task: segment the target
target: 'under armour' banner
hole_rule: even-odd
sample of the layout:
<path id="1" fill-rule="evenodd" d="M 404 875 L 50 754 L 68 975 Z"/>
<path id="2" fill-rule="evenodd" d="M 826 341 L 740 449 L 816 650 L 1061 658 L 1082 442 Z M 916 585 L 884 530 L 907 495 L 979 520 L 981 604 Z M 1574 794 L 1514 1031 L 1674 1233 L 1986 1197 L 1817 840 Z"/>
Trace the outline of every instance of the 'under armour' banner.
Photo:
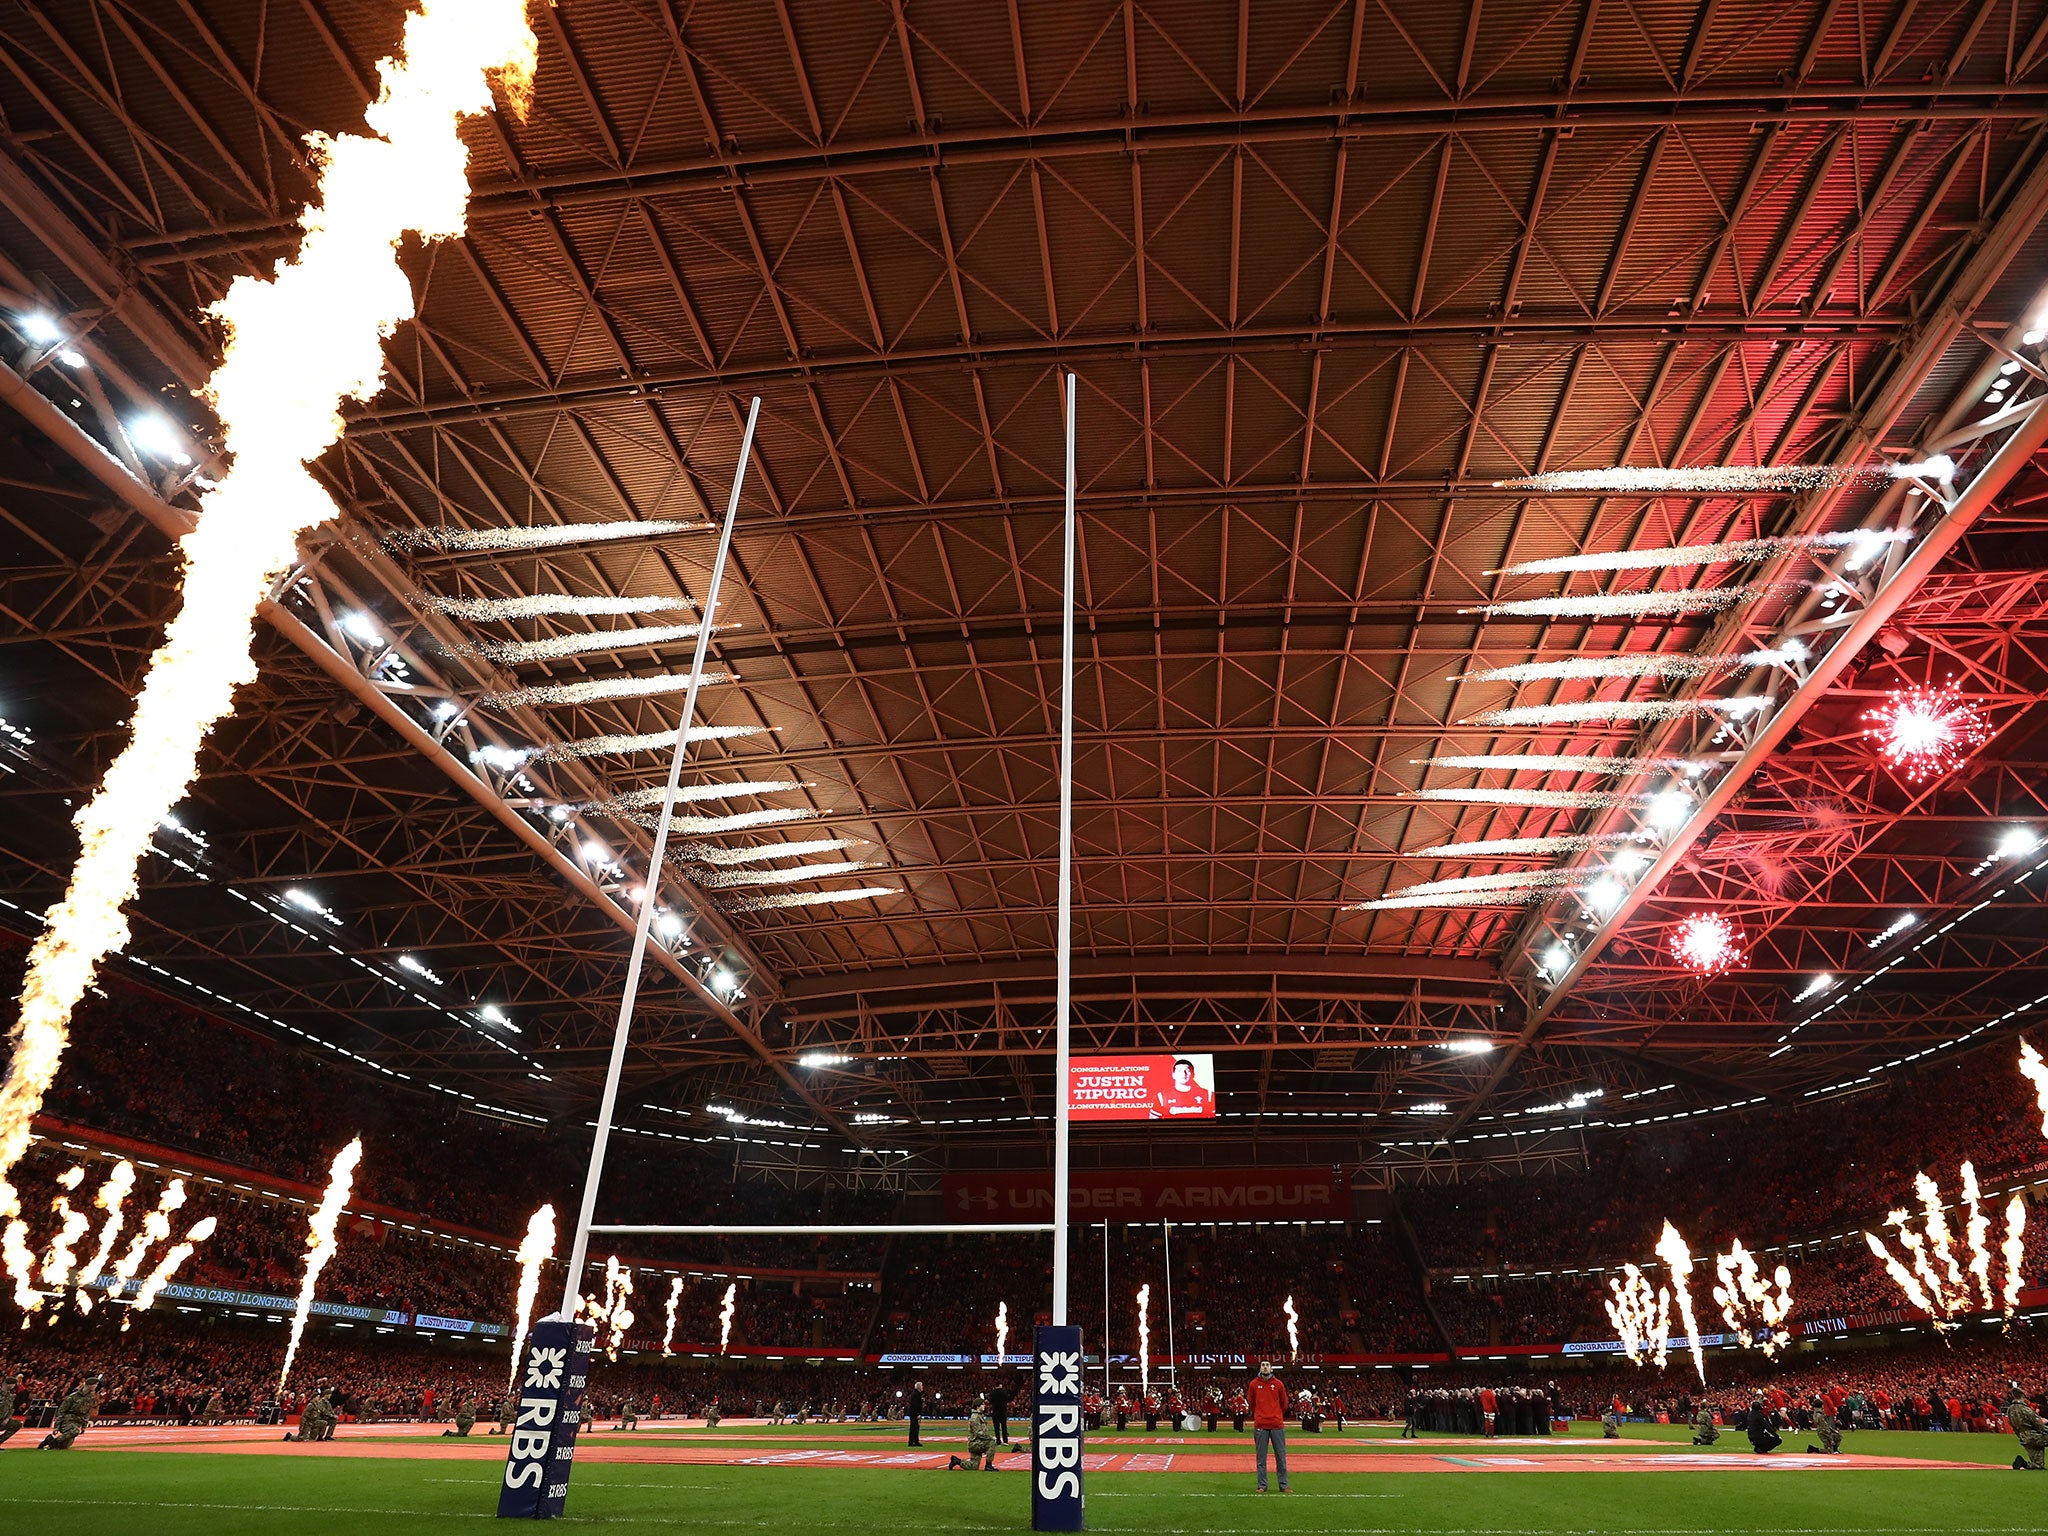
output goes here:
<path id="1" fill-rule="evenodd" d="M 499 1517 L 552 1518 L 563 1514 L 593 1347 L 594 1330 L 587 1324 L 548 1319 L 533 1325 L 519 1377 L 517 1405 L 497 1513 Z"/>
<path id="2" fill-rule="evenodd" d="M 1032 1440 L 1032 1524 L 1035 1531 L 1073 1532 L 1086 1529 L 1083 1483 L 1082 1330 L 1073 1326 L 1039 1326 L 1034 1329 Z"/>

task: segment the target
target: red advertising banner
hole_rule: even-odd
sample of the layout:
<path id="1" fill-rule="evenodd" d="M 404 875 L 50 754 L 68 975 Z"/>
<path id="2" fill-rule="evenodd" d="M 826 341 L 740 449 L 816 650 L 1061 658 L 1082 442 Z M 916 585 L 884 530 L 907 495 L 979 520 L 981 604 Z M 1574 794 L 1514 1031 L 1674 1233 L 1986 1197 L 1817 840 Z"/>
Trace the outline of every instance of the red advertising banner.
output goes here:
<path id="1" fill-rule="evenodd" d="M 1073 1169 L 1070 1178 L 1070 1215 L 1076 1219 L 1208 1221 L 1348 1219 L 1351 1196 L 1334 1168 L 1324 1167 L 1238 1169 Z M 1052 1217 L 1052 1185 L 1050 1173 L 946 1173 L 941 1186 L 947 1219 L 962 1221 L 1046 1221 Z"/>
<path id="2" fill-rule="evenodd" d="M 1213 1118 L 1216 1114 L 1213 1057 L 1205 1054 L 1100 1056 L 1072 1059 L 1069 1064 L 1068 1105 L 1070 1116 L 1075 1121 L 1109 1121 Z"/>

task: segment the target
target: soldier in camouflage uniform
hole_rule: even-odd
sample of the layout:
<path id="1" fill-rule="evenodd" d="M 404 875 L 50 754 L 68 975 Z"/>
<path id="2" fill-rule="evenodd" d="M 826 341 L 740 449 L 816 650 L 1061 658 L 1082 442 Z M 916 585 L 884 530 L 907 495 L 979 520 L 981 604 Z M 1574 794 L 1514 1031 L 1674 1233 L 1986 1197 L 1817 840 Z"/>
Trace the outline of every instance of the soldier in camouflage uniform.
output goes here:
<path id="1" fill-rule="evenodd" d="M 97 1380 L 88 1380 L 80 1383 L 60 1404 L 53 1429 L 39 1444 L 39 1448 L 68 1450 L 91 1421 L 98 1409 Z"/>
<path id="2" fill-rule="evenodd" d="M 1720 1431 L 1715 1421 L 1711 1404 L 1702 1402 L 1693 1424 L 1695 1434 L 1692 1443 L 1697 1446 L 1710 1446 L 1716 1443 L 1719 1437 Z"/>
<path id="3" fill-rule="evenodd" d="M 455 1436 L 460 1437 L 468 1437 L 472 1431 L 476 1416 L 476 1401 L 473 1394 L 458 1400 L 455 1412 L 455 1428 L 443 1431 L 443 1437 Z"/>
<path id="4" fill-rule="evenodd" d="M 494 1435 L 506 1433 L 515 1420 L 517 1408 L 517 1398 L 509 1392 L 499 1400 L 497 1412 L 497 1424 L 490 1433 Z"/>
<path id="5" fill-rule="evenodd" d="M 2016 1470 L 2044 1470 L 2044 1452 L 2048 1452 L 2048 1423 L 2028 1400 L 2017 1382 L 2012 1382 L 2005 1414 L 2025 1454 L 2015 1456 L 2012 1466 Z"/>
<path id="6" fill-rule="evenodd" d="M 632 1395 L 627 1395 L 619 1407 L 619 1421 L 617 1429 L 637 1431 L 639 1416 L 636 1403 Z"/>
<path id="7" fill-rule="evenodd" d="M 225 1421 L 226 1413 L 223 1395 L 219 1389 L 214 1388 L 206 1401 L 202 1414 L 203 1421 L 210 1427 L 218 1427 Z"/>
<path id="8" fill-rule="evenodd" d="M 706 1427 L 712 1429 L 718 1427 L 722 1417 L 719 1402 L 715 1399 L 710 1402 L 705 1412 Z"/>
<path id="9" fill-rule="evenodd" d="M 995 1471 L 997 1446 L 996 1433 L 986 1399 L 977 1399 L 970 1415 L 967 1444 L 968 1456 L 964 1459 L 957 1455 L 949 1456 L 948 1470 L 961 1469 Z"/>
<path id="10" fill-rule="evenodd" d="M 0 1378 L 0 1444 L 3 1444 L 23 1427 L 23 1420 L 18 1414 L 25 1385 L 24 1379 L 19 1376 L 10 1375 Z"/>
<path id="11" fill-rule="evenodd" d="M 1815 1432 L 1820 1442 L 1818 1447 L 1810 1445 L 1806 1448 L 1809 1454 L 1839 1454 L 1841 1450 L 1842 1435 L 1836 1415 L 1829 1410 L 1821 1397 L 1817 1394 L 1812 1398 L 1809 1410 Z"/>
<path id="12" fill-rule="evenodd" d="M 314 1442 L 331 1440 L 337 1417 L 328 1393 L 327 1385 L 323 1379 L 316 1386 L 315 1392 L 302 1410 L 299 1429 L 296 1434 L 288 1433 L 282 1438 L 287 1441 Z"/>

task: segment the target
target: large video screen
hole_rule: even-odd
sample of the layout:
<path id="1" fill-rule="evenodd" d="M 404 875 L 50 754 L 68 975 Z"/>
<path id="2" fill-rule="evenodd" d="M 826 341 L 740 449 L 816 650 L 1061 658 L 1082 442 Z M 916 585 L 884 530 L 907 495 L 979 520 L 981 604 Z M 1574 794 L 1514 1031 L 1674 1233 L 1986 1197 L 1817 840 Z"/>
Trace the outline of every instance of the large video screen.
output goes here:
<path id="1" fill-rule="evenodd" d="M 1208 1054 L 1105 1056 L 1075 1058 L 1069 1062 L 1068 1102 L 1071 1119 L 1078 1121 L 1172 1120 L 1213 1118 L 1216 1113 L 1213 1060 Z"/>

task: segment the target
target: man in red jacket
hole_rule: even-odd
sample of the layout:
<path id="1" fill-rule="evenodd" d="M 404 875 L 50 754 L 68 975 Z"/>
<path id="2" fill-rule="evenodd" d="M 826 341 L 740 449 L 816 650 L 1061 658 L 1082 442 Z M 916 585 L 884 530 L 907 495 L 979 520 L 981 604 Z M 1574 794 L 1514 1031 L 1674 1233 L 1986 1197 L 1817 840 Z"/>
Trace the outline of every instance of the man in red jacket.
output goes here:
<path id="1" fill-rule="evenodd" d="M 1490 1438 L 1495 1437 L 1497 1417 L 1497 1397 L 1493 1389 L 1489 1386 L 1482 1388 L 1479 1397 L 1483 1418 L 1483 1432 L 1485 1437 Z"/>
<path id="2" fill-rule="evenodd" d="M 1274 1455 L 1280 1492 L 1289 1492 L 1286 1444 L 1286 1413 L 1288 1401 L 1285 1386 L 1274 1373 L 1271 1361 L 1263 1361 L 1248 1390 L 1254 1425 L 1253 1431 L 1258 1489 L 1262 1494 L 1268 1491 L 1267 1462 L 1269 1445 Z"/>

